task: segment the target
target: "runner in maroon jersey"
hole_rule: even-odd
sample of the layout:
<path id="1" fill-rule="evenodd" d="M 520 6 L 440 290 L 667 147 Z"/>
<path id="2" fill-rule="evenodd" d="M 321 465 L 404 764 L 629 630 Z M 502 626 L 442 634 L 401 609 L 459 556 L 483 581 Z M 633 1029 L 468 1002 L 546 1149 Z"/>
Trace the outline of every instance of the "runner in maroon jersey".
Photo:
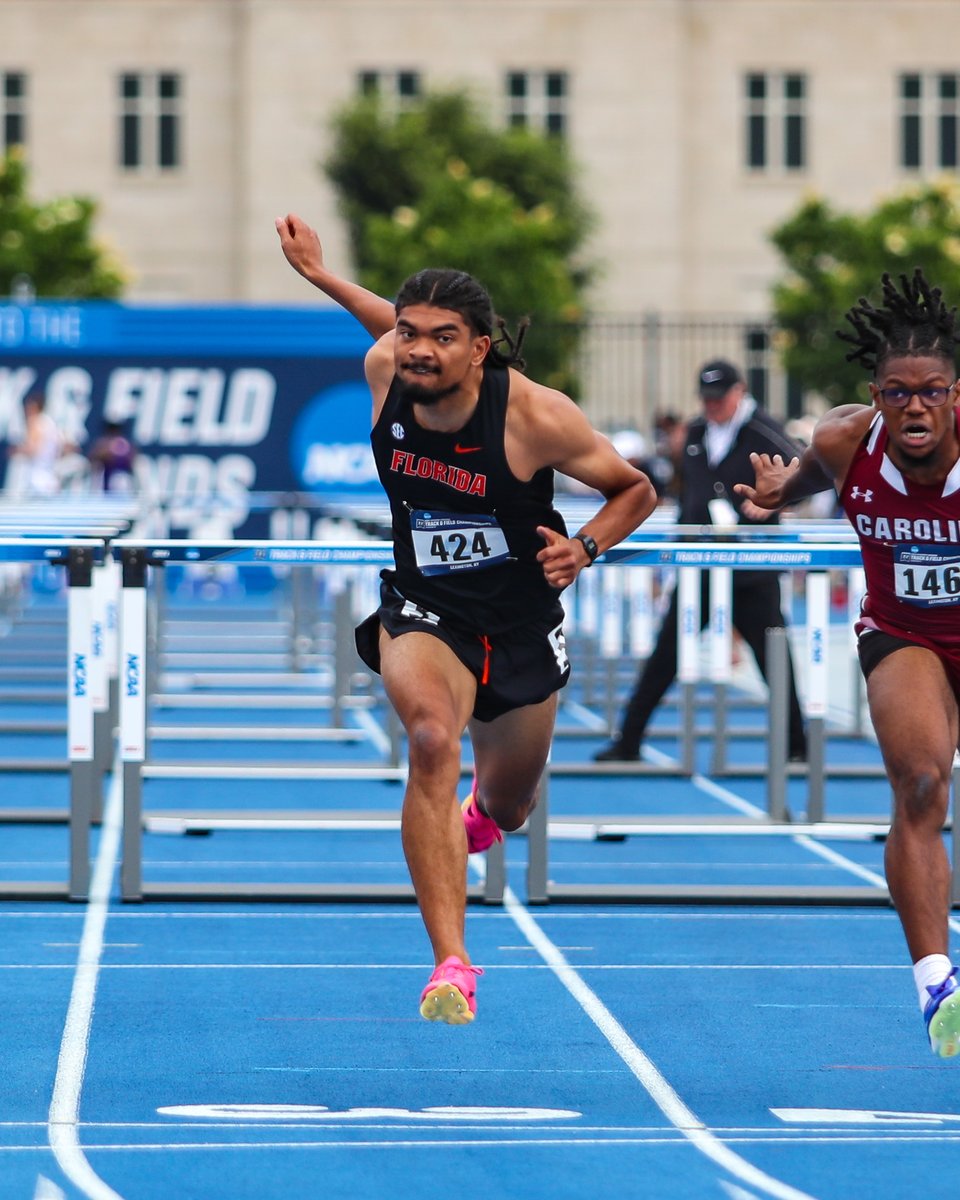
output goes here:
<path id="1" fill-rule="evenodd" d="M 380 607 L 357 631 L 358 651 L 379 672 L 408 737 L 409 772 L 401 819 L 404 851 L 437 966 L 420 997 L 420 1012 L 426 1019 L 464 1025 L 475 1016 L 475 969 L 465 949 L 466 852 L 486 850 L 506 830 L 518 830 L 535 805 L 554 730 L 558 692 L 569 676 L 559 595 L 597 555 L 625 538 L 656 506 L 656 492 L 647 477 L 623 459 L 570 398 L 523 376 L 518 345 L 502 331 L 497 339 L 491 299 L 477 281 L 462 271 L 429 268 L 404 282 L 394 304 L 326 270 L 317 233 L 292 214 L 276 222 L 284 255 L 299 273 L 354 315 L 376 340 L 364 363 L 373 402 L 372 445 L 379 475 L 391 504 L 395 570 L 384 571 Z M 552 502 L 554 468 L 599 491 L 606 500 L 578 533 L 569 538 Z M 462 734 L 470 729 L 476 776 L 461 813 L 456 804 Z M 373 988 L 360 1003 L 378 1007 L 381 993 Z"/>
<path id="2" fill-rule="evenodd" d="M 960 990 L 948 951 L 951 873 L 942 833 L 947 816 L 952 765 L 960 736 L 960 459 L 956 314 L 918 268 L 912 279 L 901 275 L 899 289 L 887 274 L 882 277 L 883 305 L 876 309 L 864 298 L 846 315 L 854 332 L 838 334 L 856 348 L 846 356 L 870 370 L 872 406 L 853 404 L 836 407 L 820 419 L 804 457 L 785 464 L 780 457 L 752 456 L 756 486 L 738 485 L 736 490 L 763 508 L 777 508 L 816 490 L 813 472 L 818 463 L 835 481 L 841 503 L 860 538 L 867 590 L 855 628 L 871 716 L 894 795 L 894 814 L 884 856 L 887 882 L 904 931 L 932 1050 L 945 1059 L 960 1053 Z"/>

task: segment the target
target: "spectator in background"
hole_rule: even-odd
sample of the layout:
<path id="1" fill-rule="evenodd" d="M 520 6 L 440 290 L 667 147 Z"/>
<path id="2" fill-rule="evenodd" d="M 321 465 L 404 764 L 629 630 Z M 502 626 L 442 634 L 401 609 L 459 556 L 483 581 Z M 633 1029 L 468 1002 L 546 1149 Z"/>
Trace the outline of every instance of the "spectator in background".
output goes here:
<path id="1" fill-rule="evenodd" d="M 647 476 L 654 487 L 659 504 L 667 495 L 673 478 L 674 468 L 670 460 L 655 447 L 652 451 L 647 440 L 637 429 L 625 428 L 608 435 L 604 434 L 623 459 Z M 557 490 L 569 495 L 598 496 L 596 490 L 558 472 L 556 476 Z"/>
<path id="2" fill-rule="evenodd" d="M 655 456 L 661 465 L 661 473 L 665 481 L 660 497 L 662 501 L 677 501 L 680 493 L 683 460 L 687 426 L 685 421 L 678 414 L 668 411 L 658 411 L 654 418 L 654 436 Z"/>
<path id="3" fill-rule="evenodd" d="M 654 487 L 657 495 L 658 503 L 662 500 L 673 476 L 673 469 L 671 463 L 655 449 L 651 451 L 646 438 L 634 429 L 623 429 L 611 435 L 610 440 L 620 455 L 633 466 L 647 475 Z"/>
<path id="4" fill-rule="evenodd" d="M 123 424 L 115 421 L 106 421 L 100 434 L 91 447 L 88 454 L 94 477 L 102 491 L 113 494 L 129 494 L 135 490 L 134 465 L 137 453 L 135 446 L 126 433 Z"/>
<path id="5" fill-rule="evenodd" d="M 747 390 L 741 371 L 724 359 L 705 362 L 698 375 L 698 389 L 704 412 L 688 424 L 681 470 L 679 523 L 698 525 L 777 521 L 779 516 L 742 500 L 732 490 L 752 469 L 751 454 L 762 453 L 793 458 L 799 449 L 786 435 L 778 422 L 762 411 Z M 674 592 L 653 649 L 627 702 L 618 736 L 594 755 L 596 761 L 637 761 L 647 724 L 677 673 L 677 596 Z M 733 573 L 732 624 L 750 647 L 761 673 L 766 679 L 766 629 L 784 627 L 778 573 L 764 570 L 738 570 Z M 806 738 L 789 653 L 789 756 L 793 761 L 806 758 Z M 709 616 L 709 577 L 704 572 L 701 587 L 702 624 Z"/>
<path id="6" fill-rule="evenodd" d="M 6 489 L 10 495 L 26 498 L 50 497 L 60 491 L 58 464 L 66 449 L 65 441 L 57 425 L 46 409 L 44 392 L 36 391 L 26 395 L 23 403 L 25 424 L 23 440 L 9 449 L 11 460 Z"/>

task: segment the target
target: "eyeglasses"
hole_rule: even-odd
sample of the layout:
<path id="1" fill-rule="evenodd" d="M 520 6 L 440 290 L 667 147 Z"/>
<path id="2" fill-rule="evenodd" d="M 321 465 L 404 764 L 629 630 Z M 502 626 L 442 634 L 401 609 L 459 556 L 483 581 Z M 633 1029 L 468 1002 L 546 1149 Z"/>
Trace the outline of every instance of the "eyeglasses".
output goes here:
<path id="1" fill-rule="evenodd" d="M 905 387 L 879 388 L 878 392 L 884 403 L 893 408 L 904 408 L 909 405 L 914 395 L 918 396 L 924 406 L 928 408 L 941 407 L 946 401 L 955 384 L 945 387 L 930 387 L 912 390 Z"/>

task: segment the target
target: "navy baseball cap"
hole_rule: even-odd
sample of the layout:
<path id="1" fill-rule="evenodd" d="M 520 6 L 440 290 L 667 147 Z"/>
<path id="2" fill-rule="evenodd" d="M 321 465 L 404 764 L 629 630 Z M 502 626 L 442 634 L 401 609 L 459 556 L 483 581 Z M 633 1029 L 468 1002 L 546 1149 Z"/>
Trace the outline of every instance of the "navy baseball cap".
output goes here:
<path id="1" fill-rule="evenodd" d="M 724 395 L 737 384 L 743 382 L 743 378 L 739 370 L 727 360 L 718 359 L 709 361 L 700 368 L 697 385 L 700 396 L 706 398 L 718 398 Z"/>

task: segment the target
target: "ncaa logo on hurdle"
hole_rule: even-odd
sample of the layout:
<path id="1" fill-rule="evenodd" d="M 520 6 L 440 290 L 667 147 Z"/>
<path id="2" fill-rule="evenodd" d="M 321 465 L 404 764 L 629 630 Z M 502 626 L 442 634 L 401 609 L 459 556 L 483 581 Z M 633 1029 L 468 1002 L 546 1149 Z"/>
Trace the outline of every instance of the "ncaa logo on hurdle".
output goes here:
<path id="1" fill-rule="evenodd" d="M 127 697 L 137 697 L 140 692 L 141 673 L 140 666 L 140 656 L 135 653 L 128 653 L 126 660 L 125 673 L 125 692 Z"/>
<path id="2" fill-rule="evenodd" d="M 81 653 L 75 653 L 73 661 L 73 686 L 72 691 L 74 697 L 84 697 L 87 693 L 87 670 L 86 655 Z"/>

